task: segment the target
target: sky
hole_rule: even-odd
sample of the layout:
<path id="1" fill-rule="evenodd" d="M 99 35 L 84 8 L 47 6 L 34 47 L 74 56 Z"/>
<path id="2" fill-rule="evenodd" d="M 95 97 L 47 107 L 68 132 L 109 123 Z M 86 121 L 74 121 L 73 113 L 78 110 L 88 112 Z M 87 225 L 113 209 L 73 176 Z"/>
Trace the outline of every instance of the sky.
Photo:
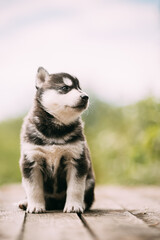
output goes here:
<path id="1" fill-rule="evenodd" d="M 66 72 L 77 77 L 80 81 L 82 88 L 97 95 L 101 99 L 110 103 L 118 105 L 126 105 L 134 103 L 148 96 L 154 96 L 160 99 L 160 0 L 70 0 L 1 0 L 0 3 L 0 105 L 0 121 L 11 117 L 15 117 L 22 114 L 28 110 L 33 100 L 35 92 L 35 78 L 38 67 L 42 66 L 50 73 Z"/>

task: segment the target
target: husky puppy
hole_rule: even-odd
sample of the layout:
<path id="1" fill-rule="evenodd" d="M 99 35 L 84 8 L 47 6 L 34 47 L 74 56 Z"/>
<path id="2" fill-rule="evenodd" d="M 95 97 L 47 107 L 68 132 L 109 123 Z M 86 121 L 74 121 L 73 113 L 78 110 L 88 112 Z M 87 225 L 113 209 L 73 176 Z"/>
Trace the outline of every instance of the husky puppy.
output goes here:
<path id="1" fill-rule="evenodd" d="M 21 152 L 20 165 L 22 176 L 22 182 L 26 193 L 27 199 L 19 202 L 19 207 L 25 210 L 29 213 L 39 213 L 54 209 L 63 209 L 64 212 L 74 212 L 81 213 L 85 210 L 90 208 L 94 199 L 94 189 L 95 181 L 91 163 L 90 156 L 85 137 L 83 133 L 83 124 L 80 115 L 88 106 L 88 95 L 81 90 L 78 79 L 66 73 L 53 74 L 49 74 L 44 68 L 40 67 L 37 72 L 36 83 L 36 94 L 32 108 L 24 120 L 21 133 Z"/>

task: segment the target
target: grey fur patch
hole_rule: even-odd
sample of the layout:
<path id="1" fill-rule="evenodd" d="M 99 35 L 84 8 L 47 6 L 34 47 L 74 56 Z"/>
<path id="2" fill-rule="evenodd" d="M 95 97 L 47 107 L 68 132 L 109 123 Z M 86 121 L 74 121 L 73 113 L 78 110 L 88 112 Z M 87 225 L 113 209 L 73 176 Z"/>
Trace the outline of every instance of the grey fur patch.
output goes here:
<path id="1" fill-rule="evenodd" d="M 22 166 L 22 172 L 24 177 L 26 178 L 30 178 L 31 180 L 31 177 L 35 163 L 35 161 L 30 161 L 28 160 L 26 155 L 25 154 L 23 159 Z"/>

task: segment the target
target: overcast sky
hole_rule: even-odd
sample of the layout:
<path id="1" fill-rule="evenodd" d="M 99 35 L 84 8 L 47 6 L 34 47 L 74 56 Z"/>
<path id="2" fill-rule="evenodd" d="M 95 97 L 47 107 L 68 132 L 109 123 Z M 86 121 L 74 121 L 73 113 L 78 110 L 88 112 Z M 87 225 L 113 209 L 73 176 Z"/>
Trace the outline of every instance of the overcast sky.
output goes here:
<path id="1" fill-rule="evenodd" d="M 27 110 L 31 104 L 34 94 L 35 75 L 38 67 L 42 66 L 47 69 L 50 73 L 63 72 L 67 72 L 76 76 L 80 81 L 84 89 L 90 89 L 101 98 L 111 103 L 121 105 L 133 103 L 147 96 L 152 95 L 160 99 L 160 4 L 159 0 L 116 0 L 53 0 L 1 0 L 0 3 L 0 109 L 0 120 L 10 117 L 17 116 Z"/>

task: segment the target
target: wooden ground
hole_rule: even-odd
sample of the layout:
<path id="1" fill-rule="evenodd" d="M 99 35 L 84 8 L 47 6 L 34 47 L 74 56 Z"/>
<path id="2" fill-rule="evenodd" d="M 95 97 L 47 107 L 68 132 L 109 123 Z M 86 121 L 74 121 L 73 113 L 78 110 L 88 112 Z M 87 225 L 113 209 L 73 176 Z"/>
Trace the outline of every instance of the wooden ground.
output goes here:
<path id="1" fill-rule="evenodd" d="M 27 214 L 23 211 L 17 208 L 16 203 L 24 197 L 24 192 L 20 185 L 10 185 L 8 186 L 4 186 L 0 188 L 0 240 L 54 240 L 97 240 L 155 240 L 160 240 L 160 187 L 140 187 L 136 188 L 122 187 L 115 187 L 109 186 L 96 188 L 96 200 L 91 210 L 81 215 L 79 215 L 72 213 L 63 213 L 60 211 L 53 211 L 42 214 Z"/>

